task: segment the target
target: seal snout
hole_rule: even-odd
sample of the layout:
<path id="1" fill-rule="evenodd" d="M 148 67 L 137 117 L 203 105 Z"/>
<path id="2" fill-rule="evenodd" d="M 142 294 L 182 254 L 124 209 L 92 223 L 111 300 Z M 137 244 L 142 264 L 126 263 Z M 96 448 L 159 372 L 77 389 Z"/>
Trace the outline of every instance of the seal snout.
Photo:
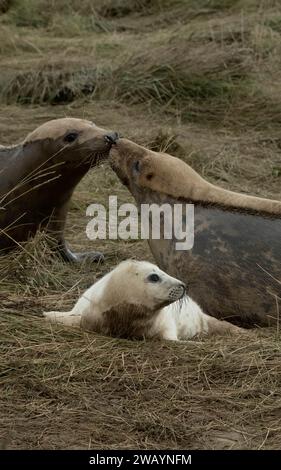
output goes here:
<path id="1" fill-rule="evenodd" d="M 111 145 L 116 143 L 119 138 L 119 133 L 115 132 L 111 132 L 107 134 L 106 134 L 104 138 L 106 142 L 110 143 Z"/>
<path id="2" fill-rule="evenodd" d="M 171 288 L 168 295 L 170 300 L 178 300 L 182 298 L 186 293 L 187 289 L 186 285 L 184 283 L 180 282 L 175 286 Z"/>

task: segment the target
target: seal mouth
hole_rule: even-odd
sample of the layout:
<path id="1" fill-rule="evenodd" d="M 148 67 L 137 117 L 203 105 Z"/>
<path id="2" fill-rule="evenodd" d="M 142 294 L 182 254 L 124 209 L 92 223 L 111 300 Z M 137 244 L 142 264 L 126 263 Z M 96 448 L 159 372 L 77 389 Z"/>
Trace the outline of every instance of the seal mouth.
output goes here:
<path id="1" fill-rule="evenodd" d="M 108 159 L 109 153 L 109 149 L 107 149 L 103 151 L 93 151 L 88 155 L 82 161 L 78 162 L 77 166 L 85 165 L 89 166 L 90 169 L 97 166 L 103 162 Z"/>
<path id="2" fill-rule="evenodd" d="M 116 163 L 111 160 L 113 159 L 110 159 L 110 165 L 112 169 L 116 174 L 122 183 L 123 184 L 127 187 L 129 188 L 130 184 L 129 182 L 129 178 L 123 172 Z M 111 155 L 110 153 L 109 155 Z"/>
<path id="3" fill-rule="evenodd" d="M 173 301 L 181 299 L 185 296 L 186 292 L 186 288 L 184 284 L 180 284 L 172 288 L 169 292 L 168 296 L 169 300 Z"/>
<path id="4" fill-rule="evenodd" d="M 111 145 L 117 144 L 116 143 L 117 141 L 120 137 L 119 133 L 115 132 L 111 132 L 107 134 L 106 134 L 104 138 L 106 142 L 110 144 Z"/>

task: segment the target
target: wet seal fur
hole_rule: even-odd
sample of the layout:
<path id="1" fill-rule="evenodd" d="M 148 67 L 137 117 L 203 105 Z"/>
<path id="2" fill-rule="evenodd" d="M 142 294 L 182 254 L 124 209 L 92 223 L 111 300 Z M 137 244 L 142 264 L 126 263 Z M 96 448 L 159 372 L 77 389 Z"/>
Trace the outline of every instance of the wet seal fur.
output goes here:
<path id="1" fill-rule="evenodd" d="M 167 203 L 172 205 L 182 203 L 193 203 L 195 207 L 195 236 L 194 247 L 188 251 L 176 251 L 175 246 L 176 240 L 148 240 L 151 250 L 158 265 L 171 275 L 180 278 L 189 285 L 191 297 L 200 304 L 205 313 L 244 326 L 266 326 L 274 324 L 279 321 L 281 293 L 281 202 L 232 192 L 216 186 L 208 182 L 183 161 L 170 155 L 151 151 L 125 139 L 121 139 L 112 148 L 110 155 L 111 166 L 136 199 L 138 205 L 155 203 L 159 205 Z"/>
<path id="2" fill-rule="evenodd" d="M 67 312 L 52 311 L 44 313 L 46 320 L 55 323 L 62 323 L 69 326 L 77 326 L 86 330 L 90 330 L 109 336 L 132 339 L 142 339 L 147 338 L 172 340 L 177 341 L 190 339 L 198 335 L 223 334 L 227 333 L 234 334 L 245 333 L 242 329 L 227 322 L 218 320 L 203 313 L 200 307 L 191 299 L 185 296 L 186 286 L 180 281 L 170 276 L 151 263 L 143 261 L 126 260 L 89 288 L 79 299 L 71 311 Z"/>
<path id="3" fill-rule="evenodd" d="M 64 237 L 64 227 L 70 199 L 76 186 L 85 174 L 101 160 L 107 158 L 112 144 L 106 137 L 109 132 L 96 126 L 90 121 L 72 118 L 64 118 L 49 121 L 39 127 L 29 134 L 22 143 L 8 147 L 0 146 L 0 252 L 6 252 L 34 235 L 38 229 L 45 229 L 56 241 L 57 248 L 65 260 L 72 261 L 82 260 L 86 257 L 94 261 L 102 260 L 102 253 L 74 253 L 67 247 Z"/>

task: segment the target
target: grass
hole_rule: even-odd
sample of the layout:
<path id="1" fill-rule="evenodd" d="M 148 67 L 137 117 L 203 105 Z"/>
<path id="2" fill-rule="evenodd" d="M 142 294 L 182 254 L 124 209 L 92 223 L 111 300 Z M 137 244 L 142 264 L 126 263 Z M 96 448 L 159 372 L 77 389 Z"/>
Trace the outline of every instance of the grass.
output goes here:
<path id="1" fill-rule="evenodd" d="M 145 16 L 138 10 L 126 16 L 127 23 L 123 29 L 113 14 L 114 24 L 118 23 L 120 28 L 93 26 L 93 15 L 85 16 L 86 8 L 82 1 L 79 10 L 75 2 L 66 8 L 72 8 L 72 13 L 43 9 L 45 14 L 50 16 L 48 24 L 29 25 L 25 29 L 18 26 L 15 14 L 23 18 L 21 8 L 25 8 L 23 2 L 20 7 L 16 2 L 0 23 L 0 48 L 4 61 L 4 71 L 0 80 L 0 101 L 6 104 L 45 104 L 68 103 L 84 98 L 87 102 L 106 99 L 131 105 L 144 103 L 157 111 L 161 105 L 165 113 L 180 114 L 181 120 L 189 122 L 201 122 L 206 119 L 210 125 L 217 125 L 222 122 L 229 127 L 245 125 L 255 127 L 264 121 L 266 126 L 280 123 L 280 96 L 278 85 L 274 78 L 280 64 L 280 34 L 271 25 L 275 14 L 274 2 L 268 10 L 249 11 L 246 20 L 238 10 L 234 15 L 233 8 L 237 8 L 237 2 L 225 2 L 232 10 L 219 9 L 223 17 L 210 15 L 196 17 L 186 23 L 182 22 L 176 30 L 174 23 L 159 27 L 156 31 L 151 31 L 149 24 L 141 37 L 131 22 L 137 14 L 140 27 L 147 19 L 156 15 L 149 7 Z M 20 67 L 9 62 L 9 54 L 19 58 L 24 52 L 25 58 Z M 175 2 L 174 6 L 188 12 L 193 11 L 196 5 L 189 1 L 189 8 L 183 9 L 182 2 Z M 100 9 L 105 15 L 98 14 L 99 21 L 105 21 L 109 14 L 104 4 Z M 44 22 L 39 3 L 30 1 L 39 14 L 40 21 Z M 88 21 L 88 28 L 84 28 L 81 22 Z M 208 5 L 213 8 L 213 2 L 201 2 Z M 27 15 L 35 20 L 37 15 Z"/>
<path id="2" fill-rule="evenodd" d="M 185 345 L 172 345 L 164 343 L 119 341 L 59 328 L 51 328 L 40 321 L 20 316 L 11 312 L 2 314 L 2 350 L 1 375 L 5 388 L 1 401 L 4 412 L 1 421 L 8 431 L 5 437 L 9 447 L 18 448 L 101 448 L 105 449 L 126 448 L 166 449 L 227 448 L 262 449 L 279 447 L 280 417 L 280 342 L 270 336 L 255 337 L 248 344 L 231 340 L 219 341 L 192 342 Z"/>
<path id="3" fill-rule="evenodd" d="M 54 104 L 71 102 L 78 98 L 89 95 L 94 94 L 97 84 L 97 72 L 93 69 L 85 69 L 81 68 L 78 70 L 69 72 L 65 70 L 60 71 L 54 66 L 49 67 L 45 67 L 35 72 L 31 71 L 17 74 L 11 81 L 7 83 L 7 79 L 2 80 L 7 84 L 3 86 L 2 93 L 7 104 L 14 102 L 21 104 L 42 104 L 46 103 Z"/>
<path id="4" fill-rule="evenodd" d="M 183 159 L 210 181 L 232 190 L 280 199 L 281 158 L 280 124 L 281 120 L 279 1 L 273 0 L 261 3 L 256 0 L 167 0 L 154 2 L 146 0 L 100 0 L 94 3 L 87 0 L 52 2 L 28 0 L 1 1 L 0 6 L 0 104 L 0 144 L 15 143 L 40 124 L 50 119 L 64 116 L 85 117 L 104 127 L 118 130 L 124 135 L 155 150 L 165 150 Z M 130 342 L 45 324 L 41 317 L 44 310 L 70 308 L 84 290 L 120 261 L 129 257 L 153 260 L 144 242 L 104 241 L 90 242 L 84 233 L 87 224 L 86 209 L 93 201 L 107 205 L 109 194 L 116 194 L 120 203 L 133 200 L 108 166 L 104 164 L 86 176 L 76 189 L 70 208 L 66 231 L 67 239 L 74 249 L 82 251 L 92 249 L 104 251 L 106 263 L 98 266 L 76 266 L 64 264 L 53 256 L 45 238 L 40 234 L 21 249 L 0 258 L 1 367 L 0 371 L 1 405 L 0 447 L 20 449 L 61 448 L 222 449 L 280 449 L 280 338 L 276 330 L 253 330 L 247 338 L 216 338 L 182 344 L 163 342 Z"/>
<path id="5" fill-rule="evenodd" d="M 65 56 L 60 61 L 52 59 L 47 62 L 40 58 L 37 64 L 30 69 L 19 71 L 8 70 L 0 79 L 0 99 L 6 104 L 16 103 L 21 104 L 51 104 L 72 102 L 85 96 L 88 100 L 104 99 L 117 101 L 126 103 L 130 105 L 149 102 L 151 106 L 163 105 L 168 107 L 169 112 L 182 108 L 182 116 L 188 120 L 193 119 L 203 119 L 206 114 L 206 103 L 210 104 L 212 116 L 215 121 L 220 119 L 226 104 L 237 103 L 241 98 L 241 94 L 246 95 L 251 94 L 251 82 L 247 72 L 251 58 L 246 57 L 243 50 L 228 45 L 223 51 L 220 46 L 213 45 L 195 48 L 191 54 L 182 59 L 181 54 L 181 44 L 171 48 L 160 46 L 154 48 L 155 57 L 151 57 L 148 53 L 130 56 L 115 66 L 105 63 L 95 67 L 95 57 L 92 66 L 84 58 L 68 63 Z M 110 55 L 118 55 L 117 46 L 109 44 L 105 53 L 99 48 L 99 55 L 107 56 L 110 61 Z M 210 61 L 206 61 L 206 52 L 210 57 Z"/>

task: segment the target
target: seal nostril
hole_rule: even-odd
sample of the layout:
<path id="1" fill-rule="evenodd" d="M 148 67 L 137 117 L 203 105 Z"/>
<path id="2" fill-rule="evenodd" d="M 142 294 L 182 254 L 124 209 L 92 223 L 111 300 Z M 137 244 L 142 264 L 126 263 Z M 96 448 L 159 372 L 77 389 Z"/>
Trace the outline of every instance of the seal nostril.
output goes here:
<path id="1" fill-rule="evenodd" d="M 119 138 L 119 134 L 116 132 L 112 132 L 107 134 L 106 133 L 105 137 L 104 137 L 107 142 L 111 144 L 115 144 L 116 142 Z"/>
<path id="2" fill-rule="evenodd" d="M 180 287 L 185 291 L 189 290 L 188 289 L 188 286 L 186 284 L 182 283 L 181 282 Z"/>

